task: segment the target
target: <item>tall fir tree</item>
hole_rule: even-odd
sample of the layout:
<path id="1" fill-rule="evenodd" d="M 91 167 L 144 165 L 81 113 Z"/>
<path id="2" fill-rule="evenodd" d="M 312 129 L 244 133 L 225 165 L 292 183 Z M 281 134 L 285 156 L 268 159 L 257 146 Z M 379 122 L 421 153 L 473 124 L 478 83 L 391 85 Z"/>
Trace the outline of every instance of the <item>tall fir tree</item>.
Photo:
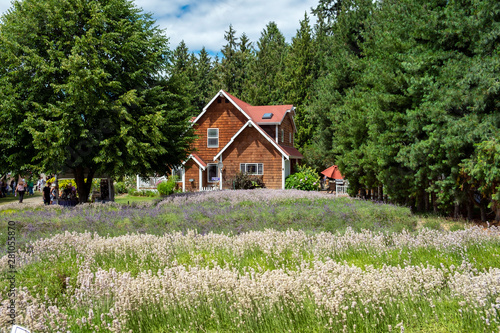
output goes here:
<path id="1" fill-rule="evenodd" d="M 296 109 L 296 114 L 295 121 L 298 131 L 296 139 L 296 144 L 301 147 L 311 143 L 311 139 L 313 128 L 312 124 L 306 119 L 305 110 L 310 101 L 313 83 L 317 75 L 317 65 L 315 49 L 315 45 L 307 14 L 305 14 L 303 19 L 300 23 L 300 28 L 292 39 L 285 61 L 285 68 L 283 73 L 277 73 L 285 95 L 285 103 L 293 104 Z"/>
<path id="2" fill-rule="evenodd" d="M 219 68 L 219 72 L 221 83 L 222 89 L 234 94 L 236 89 L 236 80 L 238 68 L 238 60 L 236 56 L 238 45 L 238 40 L 236 36 L 236 31 L 234 30 L 232 25 L 230 25 L 229 30 L 225 32 L 224 38 L 227 43 L 223 47 L 221 51 L 223 56 L 221 60 Z"/>
<path id="3" fill-rule="evenodd" d="M 263 31 L 260 38 L 257 43 L 257 49 L 254 60 L 250 63 L 249 78 L 246 82 L 245 88 L 248 97 L 247 102 L 254 105 L 261 105 L 280 104 L 284 102 L 285 98 L 285 93 L 279 82 L 279 75 L 284 72 L 285 66 L 285 58 L 287 53 L 288 47 L 285 41 L 285 38 L 277 26 L 275 22 L 270 22 Z"/>
<path id="4" fill-rule="evenodd" d="M 195 91 L 193 95 L 192 102 L 194 108 L 200 112 L 203 108 L 210 100 L 215 94 L 218 90 L 216 83 L 216 76 L 214 63 L 207 52 L 205 47 L 203 47 L 195 61 L 196 65 L 196 73 L 194 82 L 195 84 Z"/>

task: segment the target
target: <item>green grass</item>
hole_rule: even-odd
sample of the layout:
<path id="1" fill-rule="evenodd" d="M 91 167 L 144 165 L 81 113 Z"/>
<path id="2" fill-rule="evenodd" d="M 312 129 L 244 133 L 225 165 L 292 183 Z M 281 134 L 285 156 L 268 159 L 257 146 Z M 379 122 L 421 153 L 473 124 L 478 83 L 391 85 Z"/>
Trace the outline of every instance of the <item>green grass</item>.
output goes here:
<path id="1" fill-rule="evenodd" d="M 115 197 L 115 202 L 121 204 L 131 204 L 141 202 L 152 202 L 156 201 L 161 200 L 161 198 L 158 194 L 158 196 L 151 197 L 145 196 L 132 196 L 128 194 L 123 194 L 125 195 L 120 195 Z"/>

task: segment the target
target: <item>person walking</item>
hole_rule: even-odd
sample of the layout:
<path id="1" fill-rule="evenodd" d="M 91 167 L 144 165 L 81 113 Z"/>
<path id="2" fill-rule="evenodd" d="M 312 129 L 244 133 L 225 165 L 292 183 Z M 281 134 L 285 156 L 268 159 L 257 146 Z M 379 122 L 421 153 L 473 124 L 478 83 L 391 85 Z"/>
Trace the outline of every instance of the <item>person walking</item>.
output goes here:
<path id="1" fill-rule="evenodd" d="M 51 203 L 51 183 L 49 182 L 43 187 L 42 192 L 43 190 L 43 200 L 45 205 L 50 205 Z"/>
<path id="2" fill-rule="evenodd" d="M 16 195 L 19 195 L 19 203 L 22 203 L 23 201 L 24 196 L 25 192 L 25 184 L 21 181 L 17 184 L 16 191 Z"/>
<path id="3" fill-rule="evenodd" d="M 46 185 L 46 181 L 44 177 L 41 177 L 41 184 L 40 191 L 42 191 L 42 190 L 45 186 Z"/>
<path id="4" fill-rule="evenodd" d="M 15 193 L 16 187 L 16 183 L 15 179 L 12 179 L 10 184 L 11 192 L 12 190 L 11 194 L 14 195 Z"/>
<path id="5" fill-rule="evenodd" d="M 34 195 L 33 188 L 34 190 L 34 183 L 32 179 L 33 178 L 30 178 L 27 183 L 27 190 L 29 195 L 32 196 Z"/>
<path id="6" fill-rule="evenodd" d="M 57 190 L 55 186 L 55 184 L 54 183 L 51 187 L 50 194 L 50 204 L 54 204 L 56 199 L 57 199 Z"/>

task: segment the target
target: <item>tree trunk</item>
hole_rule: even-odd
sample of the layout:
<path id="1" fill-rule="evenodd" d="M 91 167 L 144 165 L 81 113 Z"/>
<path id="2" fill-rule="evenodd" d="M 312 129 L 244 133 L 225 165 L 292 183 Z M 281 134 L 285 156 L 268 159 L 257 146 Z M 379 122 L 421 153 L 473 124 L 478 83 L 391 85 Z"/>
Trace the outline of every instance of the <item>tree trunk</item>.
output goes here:
<path id="1" fill-rule="evenodd" d="M 379 190 L 378 192 L 379 196 L 378 200 L 381 202 L 385 201 L 384 200 L 383 186 L 379 186 Z"/>
<path id="2" fill-rule="evenodd" d="M 421 189 L 419 189 L 416 200 L 417 200 L 417 204 L 416 211 L 418 212 L 422 212 L 424 208 L 424 191 Z"/>
<path id="3" fill-rule="evenodd" d="M 467 220 L 470 221 L 473 219 L 473 212 L 474 204 L 470 198 L 466 201 L 467 215 Z"/>
<path id="4" fill-rule="evenodd" d="M 429 212 L 430 208 L 429 193 L 424 189 L 423 195 L 424 201 L 424 208 L 425 212 Z"/>
<path id="5" fill-rule="evenodd" d="M 481 220 L 482 222 L 486 222 L 486 208 L 484 204 L 481 204 L 480 207 Z"/>
<path id="6" fill-rule="evenodd" d="M 456 201 L 454 204 L 454 213 L 453 215 L 454 219 L 458 219 L 460 214 L 460 206 L 459 202 Z"/>
<path id="7" fill-rule="evenodd" d="M 77 187 L 77 191 L 79 199 L 79 203 L 85 203 L 89 200 L 88 199 L 90 193 L 92 181 L 94 176 L 94 171 L 90 170 L 88 175 L 87 176 L 87 181 L 85 181 L 84 168 L 82 167 L 77 167 L 72 171 L 74 172 L 75 180 Z"/>
<path id="8" fill-rule="evenodd" d="M 432 192 L 431 195 L 431 199 L 433 208 L 433 212 L 436 213 L 438 213 L 438 209 L 437 196 L 435 192 Z"/>
<path id="9" fill-rule="evenodd" d="M 500 222 L 500 202 L 493 200 L 492 203 L 492 208 L 495 213 L 495 221 L 496 223 Z"/>

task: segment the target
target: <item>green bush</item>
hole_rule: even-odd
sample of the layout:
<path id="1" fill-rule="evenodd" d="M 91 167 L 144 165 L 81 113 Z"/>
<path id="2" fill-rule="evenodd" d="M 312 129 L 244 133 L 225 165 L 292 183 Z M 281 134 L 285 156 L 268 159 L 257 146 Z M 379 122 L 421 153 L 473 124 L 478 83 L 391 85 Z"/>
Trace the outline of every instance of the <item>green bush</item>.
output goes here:
<path id="1" fill-rule="evenodd" d="M 133 188 L 131 189 L 129 189 L 128 194 L 131 196 L 139 196 L 154 197 L 158 195 L 159 194 L 155 191 L 149 190 L 137 190 Z"/>
<path id="2" fill-rule="evenodd" d="M 177 176 L 172 176 L 166 181 L 164 181 L 158 184 L 157 189 L 160 195 L 165 196 L 167 196 L 174 193 L 175 191 L 176 184 L 177 180 Z"/>
<path id="3" fill-rule="evenodd" d="M 313 168 L 305 166 L 297 165 L 297 172 L 287 177 L 285 183 L 285 189 L 295 189 L 309 191 L 315 191 L 319 190 L 320 183 L 320 179 L 317 173 Z"/>
<path id="4" fill-rule="evenodd" d="M 114 184 L 115 191 L 117 194 L 121 194 L 129 192 L 128 191 L 128 189 L 125 183 L 123 182 L 118 182 Z"/>
<path id="5" fill-rule="evenodd" d="M 265 188 L 265 185 L 262 180 L 261 177 L 257 176 L 250 175 L 246 173 L 238 172 L 233 180 L 233 185 L 234 189 L 246 189 Z"/>

